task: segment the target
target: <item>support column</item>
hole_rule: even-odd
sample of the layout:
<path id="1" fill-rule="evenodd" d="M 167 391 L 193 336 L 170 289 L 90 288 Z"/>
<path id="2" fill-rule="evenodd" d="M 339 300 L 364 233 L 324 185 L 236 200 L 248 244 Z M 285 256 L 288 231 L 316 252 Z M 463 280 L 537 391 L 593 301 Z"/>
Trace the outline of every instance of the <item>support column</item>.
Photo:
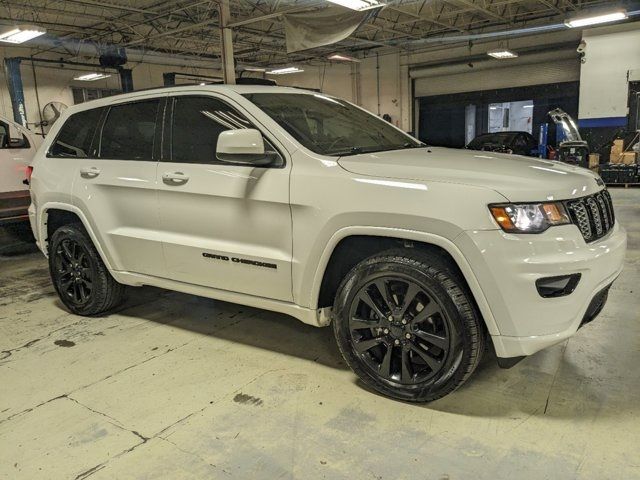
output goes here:
<path id="1" fill-rule="evenodd" d="M 232 29 L 228 27 L 230 20 L 230 13 L 229 0 L 220 0 L 219 5 L 219 21 L 221 32 L 220 36 L 221 38 L 222 65 L 224 83 L 229 84 L 235 84 L 235 70 L 233 53 L 232 34 Z"/>
<path id="2" fill-rule="evenodd" d="M 400 101 L 399 99 L 400 111 L 400 127 L 403 131 L 408 132 L 412 130 L 412 112 L 413 102 L 412 81 L 409 72 L 409 59 L 408 55 L 400 54 L 399 57 L 398 72 L 399 76 L 398 80 Z"/>
<path id="3" fill-rule="evenodd" d="M 119 71 L 121 83 L 123 93 L 130 92 L 134 90 L 132 74 L 132 69 L 120 68 Z"/>
<path id="4" fill-rule="evenodd" d="M 360 67 L 360 63 L 355 62 L 351 64 L 352 95 L 352 100 L 356 105 L 361 106 L 361 84 Z"/>
<path id="5" fill-rule="evenodd" d="M 5 73 L 7 80 L 10 97 L 12 106 L 14 121 L 26 127 L 27 125 L 27 120 L 24 93 L 20 67 L 21 59 L 17 58 L 8 58 L 4 60 Z"/>

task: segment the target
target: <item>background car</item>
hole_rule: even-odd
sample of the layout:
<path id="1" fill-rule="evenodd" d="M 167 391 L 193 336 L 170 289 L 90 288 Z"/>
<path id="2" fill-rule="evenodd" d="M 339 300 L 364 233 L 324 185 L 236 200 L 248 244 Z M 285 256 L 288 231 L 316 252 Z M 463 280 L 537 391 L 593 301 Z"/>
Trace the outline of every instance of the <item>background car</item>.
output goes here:
<path id="1" fill-rule="evenodd" d="M 0 225 L 28 219 L 27 209 L 30 203 L 28 186 L 24 183 L 27 178 L 27 168 L 41 141 L 41 137 L 37 137 L 25 128 L 10 120 L 0 116 Z"/>
<path id="2" fill-rule="evenodd" d="M 537 141 L 529 132 L 498 132 L 492 133 L 482 134 L 473 139 L 465 148 L 475 150 L 499 152 L 530 156 L 537 156 Z"/>

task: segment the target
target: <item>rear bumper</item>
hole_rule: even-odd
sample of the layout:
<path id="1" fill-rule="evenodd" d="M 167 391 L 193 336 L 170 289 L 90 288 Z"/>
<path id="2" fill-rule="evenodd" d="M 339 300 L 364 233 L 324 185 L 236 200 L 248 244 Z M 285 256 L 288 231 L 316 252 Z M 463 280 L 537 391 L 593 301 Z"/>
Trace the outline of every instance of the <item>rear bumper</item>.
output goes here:
<path id="1" fill-rule="evenodd" d="M 539 235 L 513 235 L 498 231 L 482 231 L 466 232 L 455 240 L 469 261 L 485 295 L 498 330 L 491 333 L 497 356 L 503 358 L 526 356 L 562 341 L 574 334 L 580 326 L 594 318 L 601 310 L 609 288 L 622 269 L 626 247 L 626 231 L 617 223 L 608 235 L 593 243 L 586 244 L 576 226 L 570 225 L 552 228 Z M 542 298 L 535 286 L 536 279 L 580 273 L 580 280 L 573 292 L 565 296 L 554 298 Z"/>

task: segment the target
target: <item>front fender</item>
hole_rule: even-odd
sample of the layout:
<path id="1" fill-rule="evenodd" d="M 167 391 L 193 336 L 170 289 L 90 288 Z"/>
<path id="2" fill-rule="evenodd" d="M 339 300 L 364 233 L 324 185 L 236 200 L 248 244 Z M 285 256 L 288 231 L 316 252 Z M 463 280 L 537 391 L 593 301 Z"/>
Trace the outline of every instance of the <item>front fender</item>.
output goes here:
<path id="1" fill-rule="evenodd" d="M 307 291 L 303 286 L 302 291 L 311 292 L 308 305 L 312 308 L 317 308 L 323 278 L 332 254 L 337 245 L 347 237 L 356 236 L 367 236 L 382 237 L 414 241 L 434 245 L 442 248 L 450 254 L 460 269 L 474 297 L 486 324 L 488 330 L 491 335 L 498 335 L 499 331 L 495 319 L 488 302 L 473 270 L 462 252 L 453 241 L 439 235 L 419 231 L 384 227 L 362 226 L 349 226 L 336 231 L 327 244 L 320 257 L 317 267 L 307 280 L 309 287 Z"/>

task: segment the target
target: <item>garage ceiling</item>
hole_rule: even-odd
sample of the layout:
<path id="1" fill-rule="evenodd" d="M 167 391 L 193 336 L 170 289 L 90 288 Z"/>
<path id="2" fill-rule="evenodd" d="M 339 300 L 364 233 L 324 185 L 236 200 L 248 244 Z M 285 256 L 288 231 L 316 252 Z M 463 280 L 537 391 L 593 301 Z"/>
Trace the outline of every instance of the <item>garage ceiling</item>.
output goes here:
<path id="1" fill-rule="evenodd" d="M 231 11 L 236 62 L 247 65 L 271 66 L 294 62 L 316 62 L 333 51 L 361 56 L 374 49 L 425 49 L 424 39 L 433 39 L 444 36 L 461 35 L 557 23 L 584 10 L 615 3 L 606 0 L 386 0 L 387 5 L 376 18 L 362 26 L 353 36 L 339 44 L 286 56 L 282 14 L 322 8 L 329 4 L 326 0 L 231 0 Z M 45 27 L 48 33 L 45 45 L 39 44 L 34 53 L 59 53 L 66 58 L 87 57 L 87 51 L 97 51 L 102 46 L 112 44 L 146 52 L 216 59 L 220 55 L 218 19 L 218 3 L 214 0 L 16 0 L 0 0 L 0 24 L 29 23 Z M 637 8 L 639 1 L 616 2 L 628 8 Z"/>

